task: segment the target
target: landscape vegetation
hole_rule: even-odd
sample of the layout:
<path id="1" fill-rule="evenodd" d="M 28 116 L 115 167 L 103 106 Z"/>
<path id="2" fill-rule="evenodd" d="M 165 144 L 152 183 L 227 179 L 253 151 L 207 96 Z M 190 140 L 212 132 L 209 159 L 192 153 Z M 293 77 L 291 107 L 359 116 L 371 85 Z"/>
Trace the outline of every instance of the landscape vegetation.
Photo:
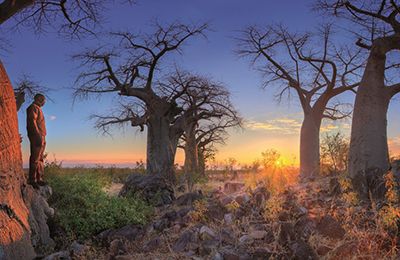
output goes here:
<path id="1" fill-rule="evenodd" d="M 226 144 L 231 132 L 246 128 L 247 122 L 232 100 L 233 93 L 228 85 L 200 71 L 187 70 L 180 64 L 171 65 L 163 61 L 185 54 L 187 44 L 205 40 L 213 30 L 210 22 L 153 21 L 149 30 L 115 30 L 101 34 L 102 13 L 105 9 L 122 4 L 133 10 L 141 1 L 113 1 L 60 0 L 55 1 L 3 0 L 0 4 L 0 27 L 13 23 L 13 28 L 28 27 L 40 35 L 55 29 L 62 38 L 76 41 L 95 36 L 96 45 L 83 47 L 71 56 L 76 65 L 74 85 L 69 88 L 74 102 L 85 103 L 93 99 L 110 98 L 114 103 L 109 113 L 92 113 L 90 120 L 101 134 L 112 135 L 115 128 L 144 132 L 146 139 L 146 158 L 134 167 L 77 166 L 67 167 L 47 153 L 45 163 L 45 179 L 49 184 L 37 187 L 27 184 L 27 171 L 23 167 L 18 111 L 31 101 L 35 93 L 42 92 L 51 100 L 52 90 L 27 76 L 12 85 L 4 65 L 0 64 L 0 259 L 306 259 L 396 259 L 400 257 L 399 228 L 400 212 L 399 197 L 400 165 L 396 154 L 389 154 L 387 131 L 387 118 L 389 103 L 400 90 L 398 52 L 400 48 L 400 3 L 395 0 L 315 0 L 309 12 L 326 19 L 325 23 L 313 28 L 293 30 L 282 23 L 259 24 L 240 28 L 231 39 L 237 45 L 233 51 L 238 59 L 246 61 L 262 78 L 263 89 L 275 91 L 277 101 L 284 102 L 294 100 L 298 102 L 302 119 L 299 129 L 299 161 L 283 156 L 279 150 L 268 147 L 250 163 L 241 163 L 240 158 L 230 157 L 221 163 L 216 160 L 218 148 Z M 326 121 L 351 120 L 350 136 L 340 132 L 324 132 L 321 125 Z M 342 102 L 337 97 L 350 94 L 355 97 L 353 104 Z M 182 166 L 175 161 L 178 150 L 185 154 Z M 338 36 L 340 30 L 347 32 Z"/>

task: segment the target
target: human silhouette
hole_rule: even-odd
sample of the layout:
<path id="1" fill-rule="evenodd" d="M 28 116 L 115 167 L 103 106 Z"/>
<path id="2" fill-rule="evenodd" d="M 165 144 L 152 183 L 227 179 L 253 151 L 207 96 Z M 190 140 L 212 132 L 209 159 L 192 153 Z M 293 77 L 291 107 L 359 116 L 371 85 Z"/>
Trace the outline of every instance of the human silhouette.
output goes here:
<path id="1" fill-rule="evenodd" d="M 30 143 L 30 150 L 29 173 L 29 179 L 28 183 L 32 185 L 34 188 L 38 188 L 40 186 L 46 185 L 46 183 L 43 179 L 44 167 L 44 154 L 46 143 L 45 136 L 46 138 L 46 132 L 45 119 L 41 108 L 45 104 L 46 100 L 44 95 L 40 94 L 35 94 L 33 103 L 27 108 L 27 128 L 28 136 Z"/>

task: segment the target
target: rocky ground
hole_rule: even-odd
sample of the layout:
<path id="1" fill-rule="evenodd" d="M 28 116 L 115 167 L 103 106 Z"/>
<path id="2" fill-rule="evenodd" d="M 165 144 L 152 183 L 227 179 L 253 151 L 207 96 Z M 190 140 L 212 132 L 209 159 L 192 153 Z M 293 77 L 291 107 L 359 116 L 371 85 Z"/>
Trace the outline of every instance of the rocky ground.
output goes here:
<path id="1" fill-rule="evenodd" d="M 346 193 L 346 186 L 336 177 L 325 177 L 308 183 L 292 185 L 279 194 L 272 194 L 262 185 L 252 190 L 240 182 L 227 182 L 221 187 L 206 193 L 200 191 L 182 194 L 170 204 L 158 207 L 153 221 L 144 227 L 132 225 L 112 230 L 107 230 L 99 234 L 91 241 L 81 244 L 74 242 L 68 249 L 49 256 L 44 259 L 158 259 L 225 259 L 229 260 L 244 259 L 344 259 L 359 258 L 370 259 L 397 258 L 397 237 L 382 228 L 377 220 L 376 211 L 355 205 L 350 193 Z"/>

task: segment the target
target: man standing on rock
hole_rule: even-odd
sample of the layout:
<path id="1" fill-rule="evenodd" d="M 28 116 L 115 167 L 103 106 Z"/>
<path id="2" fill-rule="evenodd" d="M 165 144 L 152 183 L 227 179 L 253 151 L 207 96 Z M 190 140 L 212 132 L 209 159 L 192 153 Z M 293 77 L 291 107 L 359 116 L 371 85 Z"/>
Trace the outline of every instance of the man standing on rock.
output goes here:
<path id="1" fill-rule="evenodd" d="M 41 107 L 45 104 L 46 100 L 44 95 L 40 94 L 36 94 L 34 98 L 34 102 L 27 108 L 27 128 L 28 136 L 30 143 L 30 150 L 29 173 L 29 179 L 28 183 L 32 185 L 35 189 L 39 186 L 47 185 L 46 184 L 43 179 L 44 167 L 44 152 L 46 143 L 45 139 L 46 133 L 46 129 L 44 116 Z"/>

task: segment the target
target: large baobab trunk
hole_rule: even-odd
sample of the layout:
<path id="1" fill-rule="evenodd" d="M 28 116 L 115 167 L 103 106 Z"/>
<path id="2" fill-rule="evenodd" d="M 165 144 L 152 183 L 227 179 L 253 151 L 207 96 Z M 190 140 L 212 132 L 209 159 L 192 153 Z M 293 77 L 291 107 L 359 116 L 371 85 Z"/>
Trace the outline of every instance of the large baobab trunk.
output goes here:
<path id="1" fill-rule="evenodd" d="M 174 160 L 177 147 L 177 142 L 173 136 L 171 136 L 170 120 L 166 117 L 162 115 L 155 114 L 150 116 L 148 120 L 147 153 L 147 172 L 151 174 L 160 174 L 166 176 L 168 179 L 173 181 L 175 179 L 174 172 Z"/>
<path id="2" fill-rule="evenodd" d="M 30 239 L 30 227 L 28 221 L 28 216 L 29 212 L 23 200 L 21 192 L 25 182 L 22 166 L 22 159 L 17 117 L 16 102 L 13 90 L 5 70 L 0 61 L 0 179 L 1 177 L 0 186 L 0 259 L 33 259 L 35 255 Z"/>
<path id="3" fill-rule="evenodd" d="M 386 57 L 385 53 L 382 53 L 376 45 L 371 50 L 367 65 L 356 97 L 354 108 L 351 133 L 351 138 L 349 156 L 349 176 L 353 182 L 353 186 L 360 196 L 361 199 L 368 199 L 368 194 L 371 188 L 375 189 L 377 185 L 382 185 L 383 181 L 383 175 L 389 168 L 389 160 L 387 138 L 387 111 L 390 100 L 390 94 L 384 83 L 384 74 Z"/>
<path id="4" fill-rule="evenodd" d="M 320 141 L 319 137 L 322 118 L 322 113 L 305 113 L 303 122 L 301 127 L 300 138 L 300 175 L 303 177 L 311 177 L 315 176 L 319 174 L 320 166 Z"/>
<path id="5" fill-rule="evenodd" d="M 198 147 L 195 134 L 196 128 L 196 124 L 190 123 L 185 129 L 185 158 L 184 167 L 185 171 L 187 174 L 191 174 L 198 173 Z"/>

